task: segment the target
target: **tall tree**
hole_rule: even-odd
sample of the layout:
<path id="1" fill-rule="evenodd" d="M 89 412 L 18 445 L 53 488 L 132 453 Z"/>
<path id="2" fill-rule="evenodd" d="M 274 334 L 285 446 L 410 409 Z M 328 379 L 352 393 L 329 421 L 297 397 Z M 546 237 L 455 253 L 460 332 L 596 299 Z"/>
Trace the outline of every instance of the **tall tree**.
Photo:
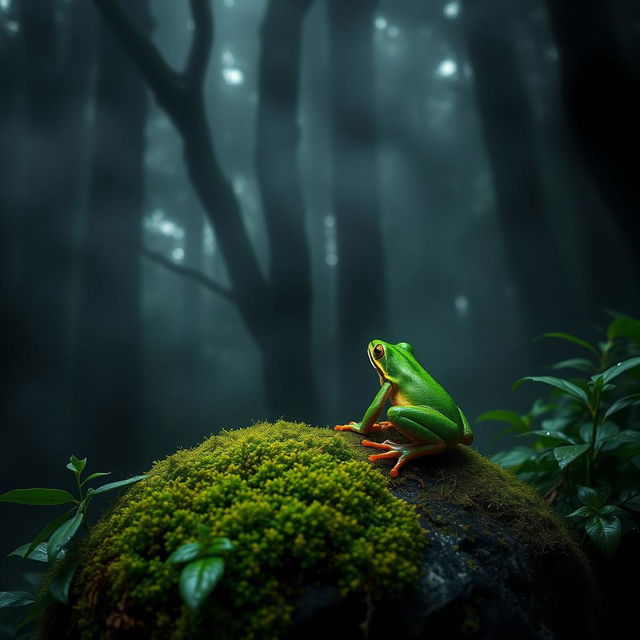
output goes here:
<path id="1" fill-rule="evenodd" d="M 338 342 L 340 389 L 349 389 L 349 394 L 340 395 L 341 411 L 352 413 L 360 410 L 362 399 L 370 389 L 370 379 L 364 374 L 367 364 L 363 354 L 369 341 L 385 335 L 386 327 L 385 255 L 378 190 L 377 152 L 378 148 L 376 94 L 375 87 L 374 22 L 378 0 L 329 0 L 330 60 L 330 98 L 333 180 L 333 209 L 336 220 L 339 333 Z"/>
<path id="2" fill-rule="evenodd" d="M 534 124 L 526 90 L 519 67 L 512 28 L 514 6 L 507 0 L 487 0 L 464 3 L 463 25 L 468 52 L 474 76 L 475 93 L 491 169 L 497 210 L 504 238 L 504 247 L 515 290 L 528 332 L 532 335 L 553 329 L 560 309 L 570 307 L 570 291 L 566 284 L 555 234 L 548 218 L 543 185 L 536 152 Z"/>
<path id="3" fill-rule="evenodd" d="M 0 333 L 0 351 L 3 355 L 0 370 L 0 384 L 3 391 L 0 403 L 0 423 L 10 425 L 16 408 L 15 403 L 24 380 L 17 379 L 16 368 L 21 359 L 20 338 L 20 313 L 24 294 L 17 285 L 17 257 L 20 206 L 21 158 L 18 152 L 21 120 L 20 116 L 23 99 L 23 83 L 22 38 L 20 32 L 12 34 L 8 28 L 8 24 L 15 24 L 17 19 L 15 6 L 11 5 L 0 16 L 0 76 L 3 82 L 3 88 L 0 92 L 0 165 L 3 169 L 0 173 L 0 299 L 6 302 L 0 306 L 0 319 L 3 329 Z"/>
<path id="4" fill-rule="evenodd" d="M 261 44 L 258 73 L 259 93 L 256 139 L 256 167 L 270 247 L 270 278 L 272 293 L 272 303 L 276 309 L 282 310 L 279 329 L 287 338 L 274 344 L 275 349 L 268 357 L 279 359 L 285 368 L 297 372 L 293 387 L 299 379 L 312 380 L 313 376 L 310 355 L 310 346 L 312 342 L 311 311 L 312 296 L 310 258 L 305 226 L 305 207 L 300 180 L 297 152 L 300 138 L 298 120 L 299 80 L 303 21 L 313 0 L 269 0 L 260 32 Z M 289 407 L 305 411 L 315 410 L 311 386 L 302 385 L 301 407 Z M 289 402 L 297 402 L 294 397 Z"/>
<path id="5" fill-rule="evenodd" d="M 184 71 L 178 73 L 170 67 L 156 48 L 133 23 L 116 0 L 93 0 L 96 6 L 120 43 L 142 73 L 160 105 L 164 108 L 182 137 L 185 160 L 190 178 L 216 235 L 231 280 L 232 292 L 219 288 L 222 293 L 233 299 L 250 334 L 262 352 L 264 378 L 272 415 L 281 415 L 284 411 L 295 417 L 303 418 L 313 416 L 314 390 L 308 355 L 309 344 L 296 344 L 286 333 L 288 327 L 296 327 L 308 314 L 301 300 L 297 306 L 288 303 L 284 309 L 277 306 L 274 292 L 280 285 L 264 278 L 255 252 L 243 222 L 239 206 L 230 183 L 224 175 L 215 154 L 204 98 L 204 78 L 213 41 L 213 17 L 209 0 L 189 0 L 194 22 L 194 34 Z M 291 381 L 292 370 L 296 377 L 296 394 L 284 380 Z M 291 260 L 290 269 L 294 271 L 300 266 Z"/>
<path id="6" fill-rule="evenodd" d="M 67 4 L 59 19 L 57 4 L 26 0 L 10 7 L 15 19 L 14 36 L 4 44 L 14 47 L 8 73 L 2 75 L 6 86 L 2 100 L 4 108 L 22 111 L 20 117 L 11 120 L 6 110 L 2 119 L 3 125 L 12 125 L 11 129 L 3 129 L 2 153 L 11 152 L 12 156 L 2 176 L 13 183 L 3 190 L 3 198 L 13 196 L 9 230 L 12 246 L 5 257 L 10 257 L 11 287 L 9 294 L 13 331 L 4 332 L 8 348 L 3 351 L 3 368 L 8 379 L 4 394 L 2 422 L 12 426 L 17 438 L 26 437 L 46 448 L 53 444 L 56 433 L 68 423 L 70 414 L 70 324 L 73 281 L 73 231 L 76 199 L 81 183 L 77 169 L 82 160 L 80 139 L 84 129 L 84 115 L 89 93 L 89 82 L 94 50 L 92 46 L 92 20 L 85 13 L 87 4 L 79 1 Z"/>
<path id="7" fill-rule="evenodd" d="M 181 412 L 184 416 L 185 423 L 205 428 L 207 418 L 204 401 L 207 396 L 204 386 L 205 373 L 203 369 L 204 307 L 203 291 L 199 284 L 186 277 L 182 283 L 182 294 L 180 314 L 181 346 L 180 360 L 181 366 L 180 386 L 181 390 Z M 183 265 L 197 273 L 202 273 L 204 257 L 204 240 L 203 235 L 205 219 L 199 206 L 191 192 L 187 197 L 184 224 L 185 240 Z"/>
<path id="8" fill-rule="evenodd" d="M 101 26 L 99 34 L 100 45 L 88 210 L 84 246 L 74 379 L 77 438 L 85 447 L 113 454 L 122 452 L 122 442 L 134 440 L 139 431 L 141 388 L 140 281 L 140 249 L 144 200 L 144 173 L 145 129 L 148 102 L 146 88 L 141 76 L 131 65 L 106 26 Z M 142 31 L 147 32 L 152 24 L 146 0 L 134 4 L 133 16 Z M 118 463 L 124 466 L 126 461 L 119 454 Z"/>
<path id="9" fill-rule="evenodd" d="M 86 3 L 76 2 L 72 4 L 65 23 L 60 23 L 56 16 L 56 4 L 27 0 L 18 4 L 23 46 L 24 80 L 24 128 L 23 147 L 24 189 L 18 260 L 18 274 L 26 322 L 23 328 L 22 361 L 29 379 L 27 386 L 39 395 L 40 402 L 32 403 L 32 411 L 37 406 L 46 407 L 49 423 L 67 419 L 70 345 L 70 318 L 72 290 L 74 205 L 78 187 L 79 141 L 83 131 L 83 112 L 87 102 L 92 59 L 91 20 L 87 20 Z M 70 24 L 65 32 L 60 24 Z"/>
<path id="10" fill-rule="evenodd" d="M 595 0 L 587 0 L 577 3 L 545 0 L 560 55 L 563 96 L 569 126 L 574 142 L 603 200 L 622 235 L 635 269 L 636 286 L 640 289 L 640 254 L 638 250 L 640 193 L 638 150 L 640 146 L 640 86 L 638 74 L 632 71 L 632 59 L 624 55 L 612 15 L 612 4 Z"/>

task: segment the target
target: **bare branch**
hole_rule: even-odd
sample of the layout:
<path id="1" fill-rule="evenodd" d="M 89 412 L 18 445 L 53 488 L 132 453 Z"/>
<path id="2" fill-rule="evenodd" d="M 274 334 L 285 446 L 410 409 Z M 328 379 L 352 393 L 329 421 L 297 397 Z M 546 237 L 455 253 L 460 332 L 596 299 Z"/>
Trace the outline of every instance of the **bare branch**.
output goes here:
<path id="1" fill-rule="evenodd" d="M 114 36 L 125 50 L 139 70 L 144 76 L 159 102 L 165 104 L 174 99 L 180 88 L 180 77 L 168 64 L 151 41 L 138 28 L 122 8 L 117 0 L 93 0 L 96 7 L 109 27 Z"/>
<path id="2" fill-rule="evenodd" d="M 231 291 L 216 282 L 198 270 L 178 264 L 167 258 L 161 254 L 150 250 L 143 246 L 140 246 L 141 253 L 147 258 L 171 271 L 194 281 L 231 302 L 235 304 L 236 300 Z"/>
<path id="3" fill-rule="evenodd" d="M 209 60 L 211 48 L 213 40 L 213 17 L 211 7 L 211 0 L 190 0 L 191 13 L 195 30 L 185 70 L 185 75 L 189 84 L 193 90 L 202 84 Z"/>

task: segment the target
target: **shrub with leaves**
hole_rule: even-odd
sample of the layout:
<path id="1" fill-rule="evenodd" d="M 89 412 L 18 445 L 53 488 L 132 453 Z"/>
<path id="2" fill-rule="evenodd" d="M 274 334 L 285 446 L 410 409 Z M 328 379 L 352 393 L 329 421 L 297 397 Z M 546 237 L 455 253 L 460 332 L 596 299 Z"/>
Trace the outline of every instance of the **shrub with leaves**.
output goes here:
<path id="1" fill-rule="evenodd" d="M 31 542 L 22 545 L 7 555 L 6 560 L 15 557 L 48 564 L 52 569 L 47 588 L 44 592 L 36 582 L 32 591 L 0 592 L 0 608 L 34 605 L 19 625 L 23 626 L 34 620 L 50 599 L 65 603 L 68 599 L 69 588 L 77 567 L 74 562 L 63 562 L 65 551 L 82 526 L 88 532 L 87 509 L 94 496 L 109 492 L 134 483 L 146 477 L 141 475 L 103 485 L 96 488 L 85 488 L 86 483 L 109 474 L 108 472 L 96 472 L 82 478 L 88 459 L 79 459 L 72 455 L 67 467 L 74 475 L 77 492 L 76 496 L 64 489 L 40 488 L 15 489 L 0 495 L 0 502 L 40 506 L 50 506 L 73 505 L 63 513 L 48 523 Z"/>
<path id="2" fill-rule="evenodd" d="M 555 363 L 552 368 L 568 375 L 546 376 L 528 376 L 515 382 L 514 390 L 527 381 L 543 384 L 551 388 L 547 398 L 537 400 L 526 415 L 506 410 L 490 411 L 479 416 L 477 421 L 500 421 L 508 424 L 502 434 L 515 433 L 527 443 L 497 454 L 492 459 L 535 486 L 552 505 L 606 554 L 614 553 L 622 536 L 633 532 L 637 535 L 640 509 L 640 347 L 640 321 L 618 314 L 607 327 L 604 340 L 595 345 L 567 333 L 548 333 L 541 337 L 567 341 L 582 349 L 582 356 Z"/>

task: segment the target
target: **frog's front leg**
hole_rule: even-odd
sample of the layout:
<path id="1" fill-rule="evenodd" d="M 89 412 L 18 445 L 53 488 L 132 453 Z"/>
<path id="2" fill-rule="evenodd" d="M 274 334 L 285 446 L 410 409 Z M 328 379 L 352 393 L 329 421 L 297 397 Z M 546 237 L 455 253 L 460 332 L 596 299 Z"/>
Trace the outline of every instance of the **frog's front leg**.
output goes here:
<path id="1" fill-rule="evenodd" d="M 380 444 L 364 440 L 361 445 L 384 449 L 386 453 L 369 456 L 369 461 L 374 462 L 381 459 L 398 458 L 396 465 L 390 471 L 391 477 L 396 477 L 401 467 L 407 462 L 418 457 L 442 453 L 446 448 L 448 443 L 457 442 L 459 426 L 436 410 L 428 407 L 414 406 L 395 406 L 390 408 L 387 415 L 398 431 L 413 441 L 409 443 L 397 443 L 389 441 Z"/>
<path id="2" fill-rule="evenodd" d="M 360 422 L 352 422 L 342 425 L 337 425 L 333 428 L 338 431 L 347 430 L 351 430 L 360 433 L 367 433 L 373 431 L 389 428 L 394 425 L 390 422 L 377 423 L 376 421 L 383 408 L 391 389 L 391 383 L 385 382 L 381 387 L 368 408 Z"/>

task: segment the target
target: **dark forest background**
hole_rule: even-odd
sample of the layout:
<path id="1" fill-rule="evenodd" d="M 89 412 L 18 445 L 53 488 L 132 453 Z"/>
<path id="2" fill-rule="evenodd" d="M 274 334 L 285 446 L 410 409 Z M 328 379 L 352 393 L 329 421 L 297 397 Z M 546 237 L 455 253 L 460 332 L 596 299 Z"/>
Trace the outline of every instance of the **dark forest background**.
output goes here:
<path id="1" fill-rule="evenodd" d="M 638 140 L 639 4 L 631 0 L 466 0 L 211 0 L 0 0 L 0 238 L 2 491 L 21 486 L 64 486 L 68 455 L 89 456 L 90 470 L 133 476 L 177 448 L 192 446 L 208 434 L 282 416 L 326 427 L 360 417 L 379 384 L 364 351 L 371 338 L 411 342 L 421 363 L 450 391 L 471 419 L 496 407 L 524 408 L 531 398 L 526 390 L 508 395 L 513 379 L 540 371 L 561 352 L 532 338 L 545 331 L 566 331 L 590 338 L 606 321 L 606 308 L 638 316 L 640 282 Z M 26 519 L 0 538 L 6 551 L 31 538 L 34 526 Z M 497 447 L 491 425 L 476 427 L 476 446 L 487 454 Z"/>

